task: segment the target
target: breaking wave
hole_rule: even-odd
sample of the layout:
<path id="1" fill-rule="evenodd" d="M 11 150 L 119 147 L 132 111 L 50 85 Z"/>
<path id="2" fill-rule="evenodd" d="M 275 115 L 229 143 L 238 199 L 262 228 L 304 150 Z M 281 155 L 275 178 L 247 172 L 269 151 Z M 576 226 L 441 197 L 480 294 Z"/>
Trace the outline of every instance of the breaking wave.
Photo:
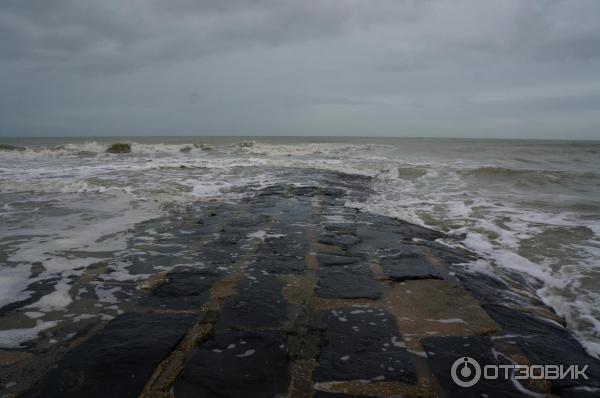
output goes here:
<path id="1" fill-rule="evenodd" d="M 543 185 L 563 185 L 575 180 L 580 184 L 586 183 L 593 184 L 597 184 L 600 177 L 598 174 L 591 172 L 580 172 L 553 170 L 516 169 L 500 167 L 485 166 L 467 170 L 463 172 L 466 178 L 472 178 L 479 179 L 485 182 L 492 183 L 500 182 L 509 183 L 516 185 L 542 186 Z"/>

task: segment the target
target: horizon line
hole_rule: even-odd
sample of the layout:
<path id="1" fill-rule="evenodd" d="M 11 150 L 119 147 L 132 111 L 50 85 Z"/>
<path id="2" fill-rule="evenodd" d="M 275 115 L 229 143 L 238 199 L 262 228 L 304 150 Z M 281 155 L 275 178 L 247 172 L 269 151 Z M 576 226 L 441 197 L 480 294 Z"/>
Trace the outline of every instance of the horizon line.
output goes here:
<path id="1" fill-rule="evenodd" d="M 0 140 L 5 139 L 49 139 L 88 138 L 92 139 L 101 138 L 113 138 L 117 139 L 122 138 L 338 138 L 343 139 L 347 138 L 356 139 L 429 139 L 452 140 L 503 140 L 526 141 L 557 141 L 570 142 L 574 141 L 587 142 L 600 142 L 600 138 L 550 138 L 528 137 L 483 137 L 431 136 L 389 136 L 385 135 L 377 136 L 339 135 L 67 135 L 63 136 L 57 135 L 44 136 L 36 135 L 31 136 L 0 136 Z"/>

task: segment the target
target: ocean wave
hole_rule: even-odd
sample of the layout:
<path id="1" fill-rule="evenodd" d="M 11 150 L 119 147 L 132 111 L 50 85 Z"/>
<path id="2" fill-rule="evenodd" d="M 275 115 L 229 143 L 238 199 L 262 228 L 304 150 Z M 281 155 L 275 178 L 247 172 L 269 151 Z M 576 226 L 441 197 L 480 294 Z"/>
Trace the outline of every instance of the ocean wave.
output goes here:
<path id="1" fill-rule="evenodd" d="M 25 147 L 9 145 L 7 144 L 0 144 L 0 151 L 22 151 L 27 149 Z"/>
<path id="2" fill-rule="evenodd" d="M 507 178 L 512 179 L 521 177 L 534 178 L 545 178 L 556 181 L 564 181 L 573 176 L 587 178 L 599 178 L 600 176 L 594 173 L 588 172 L 579 173 L 564 171 L 524 169 L 516 169 L 501 167 L 489 166 L 485 166 L 464 171 L 464 175 L 485 178 L 493 177 L 500 178 Z"/>
<path id="3" fill-rule="evenodd" d="M 347 156 L 349 153 L 366 152 L 389 147 L 385 145 L 363 144 L 321 143 L 285 144 L 276 144 L 262 143 L 254 141 L 243 141 L 235 145 L 241 153 L 268 156 L 307 156 L 312 155 L 327 156 Z"/>
<path id="4" fill-rule="evenodd" d="M 401 167 L 392 167 L 390 170 L 390 176 L 397 179 L 413 181 L 418 179 L 426 175 L 431 170 L 426 167 L 418 166 L 409 167 L 405 167 L 399 166 Z"/>
<path id="5" fill-rule="evenodd" d="M 69 181 L 63 179 L 59 180 L 14 181 L 2 180 L 0 186 L 0 193 L 16 193 L 23 192 L 46 193 L 104 193 L 110 191 L 121 191 L 130 194 L 132 193 L 132 188 L 127 186 L 109 186 L 99 185 L 86 181 Z"/>
<path id="6" fill-rule="evenodd" d="M 0 145 L 0 158 L 27 159 L 33 160 L 38 159 L 50 159 L 60 157 L 87 157 L 100 155 L 110 157 L 106 150 L 115 143 L 103 143 L 94 141 L 79 143 L 71 143 L 55 146 L 37 147 L 14 146 L 3 144 Z M 183 155 L 191 153 L 202 153 L 215 149 L 211 146 L 203 143 L 185 143 L 177 144 L 155 143 L 151 144 L 135 142 L 125 142 L 131 145 L 131 154 L 136 155 Z"/>
<path id="7" fill-rule="evenodd" d="M 567 186 L 575 184 L 581 187 L 586 185 L 599 186 L 600 175 L 592 172 L 580 172 L 557 170 L 518 169 L 492 166 L 486 166 L 460 171 L 466 178 L 472 178 L 488 184 L 494 184 L 501 183 L 513 186 L 530 187 L 539 186 Z"/>

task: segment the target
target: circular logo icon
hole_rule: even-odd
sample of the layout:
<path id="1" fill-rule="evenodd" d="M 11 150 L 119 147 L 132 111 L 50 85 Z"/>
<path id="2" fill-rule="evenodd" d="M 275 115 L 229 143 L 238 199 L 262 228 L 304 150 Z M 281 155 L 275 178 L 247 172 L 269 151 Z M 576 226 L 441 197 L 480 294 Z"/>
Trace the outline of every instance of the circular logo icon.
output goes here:
<path id="1" fill-rule="evenodd" d="M 451 376 L 453 381 L 458 385 L 462 387 L 470 387 L 476 384 L 479 380 L 481 376 L 481 368 L 479 364 L 475 359 L 468 357 L 461 357 L 454 362 L 451 368 Z"/>

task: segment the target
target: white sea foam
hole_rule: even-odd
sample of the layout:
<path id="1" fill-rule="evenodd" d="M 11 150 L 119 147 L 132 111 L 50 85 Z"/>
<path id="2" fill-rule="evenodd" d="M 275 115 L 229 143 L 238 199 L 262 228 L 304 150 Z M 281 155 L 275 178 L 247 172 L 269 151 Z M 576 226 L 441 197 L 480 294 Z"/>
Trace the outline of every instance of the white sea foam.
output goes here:
<path id="1" fill-rule="evenodd" d="M 49 329 L 57 325 L 59 321 L 47 321 L 45 322 L 38 320 L 35 326 L 31 328 L 12 329 L 0 330 L 0 348 L 19 348 L 24 343 L 37 337 L 39 333 L 47 329 Z"/>
<path id="2" fill-rule="evenodd" d="M 65 310 L 67 306 L 71 304 L 73 301 L 69 293 L 70 285 L 64 281 L 59 281 L 54 287 L 55 291 L 42 297 L 36 302 L 25 307 L 28 308 L 36 309 L 42 312 Z"/>
<path id="3" fill-rule="evenodd" d="M 95 288 L 95 293 L 98 298 L 100 302 L 114 304 L 119 301 L 115 295 L 115 293 L 120 291 L 122 289 L 119 287 L 109 287 L 101 285 L 97 285 Z"/>
<path id="4" fill-rule="evenodd" d="M 0 270 L 0 307 L 2 307 L 13 302 L 24 300 L 30 297 L 30 292 L 25 291 L 30 282 L 28 280 L 30 273 L 31 265 L 27 264 L 22 264 L 14 267 L 2 267 Z"/>
<path id="5" fill-rule="evenodd" d="M 266 231 L 262 230 L 261 230 L 254 232 L 247 235 L 247 238 L 254 238 L 263 241 L 267 238 L 282 238 L 286 236 L 285 234 L 271 234 Z"/>

